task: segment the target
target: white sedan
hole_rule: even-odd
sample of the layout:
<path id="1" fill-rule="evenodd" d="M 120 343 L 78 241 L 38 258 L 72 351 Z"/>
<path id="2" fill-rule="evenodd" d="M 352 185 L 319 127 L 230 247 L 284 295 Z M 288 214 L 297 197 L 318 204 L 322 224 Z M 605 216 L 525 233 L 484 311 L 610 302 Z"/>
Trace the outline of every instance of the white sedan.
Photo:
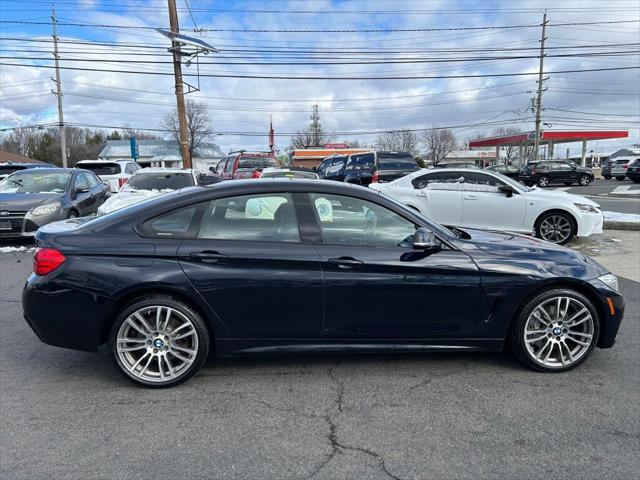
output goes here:
<path id="1" fill-rule="evenodd" d="M 146 168 L 138 171 L 121 187 L 117 194 L 113 195 L 104 203 L 98 208 L 97 214 L 100 216 L 143 201 L 144 200 L 182 188 L 190 186 L 198 185 L 201 174 L 195 170 L 189 169 L 167 168 Z"/>
<path id="2" fill-rule="evenodd" d="M 602 233 L 603 215 L 598 204 L 584 197 L 563 192 L 529 188 L 497 172 L 462 169 L 424 169 L 388 183 L 374 183 L 369 186 L 386 194 L 433 220 L 446 225 L 532 234 L 552 243 L 565 244 L 575 236 L 582 237 Z"/>

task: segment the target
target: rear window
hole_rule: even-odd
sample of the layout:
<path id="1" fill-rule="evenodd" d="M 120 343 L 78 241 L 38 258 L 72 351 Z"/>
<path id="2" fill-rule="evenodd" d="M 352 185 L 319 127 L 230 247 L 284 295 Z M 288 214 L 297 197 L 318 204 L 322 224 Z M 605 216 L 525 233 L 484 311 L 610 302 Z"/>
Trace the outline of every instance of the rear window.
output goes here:
<path id="1" fill-rule="evenodd" d="M 410 155 L 396 154 L 384 154 L 378 153 L 378 168 L 381 170 L 417 170 L 418 168 L 416 161 Z"/>
<path id="2" fill-rule="evenodd" d="M 277 167 L 278 165 L 277 161 L 273 158 L 267 157 L 242 157 L 239 159 L 238 168 L 244 169 L 255 168 Z"/>
<path id="3" fill-rule="evenodd" d="M 127 184 L 127 189 L 149 190 L 167 190 L 165 189 L 175 190 L 194 185 L 193 177 L 190 173 L 187 172 L 183 173 L 138 173 L 131 177 L 131 178 Z"/>
<path id="4" fill-rule="evenodd" d="M 104 175 L 117 175 L 121 173 L 121 169 L 120 164 L 116 163 L 81 163 L 76 165 L 76 168 L 79 168 L 91 171 L 99 176 Z"/>

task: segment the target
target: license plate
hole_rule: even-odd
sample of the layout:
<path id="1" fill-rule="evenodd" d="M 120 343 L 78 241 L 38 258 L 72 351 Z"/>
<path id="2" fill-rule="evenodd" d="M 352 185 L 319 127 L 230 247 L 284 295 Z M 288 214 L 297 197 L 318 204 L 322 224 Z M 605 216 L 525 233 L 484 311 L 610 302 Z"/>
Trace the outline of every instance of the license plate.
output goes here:
<path id="1" fill-rule="evenodd" d="M 12 223 L 9 221 L 0 221 L 0 230 L 4 231 L 8 230 L 12 230 Z"/>

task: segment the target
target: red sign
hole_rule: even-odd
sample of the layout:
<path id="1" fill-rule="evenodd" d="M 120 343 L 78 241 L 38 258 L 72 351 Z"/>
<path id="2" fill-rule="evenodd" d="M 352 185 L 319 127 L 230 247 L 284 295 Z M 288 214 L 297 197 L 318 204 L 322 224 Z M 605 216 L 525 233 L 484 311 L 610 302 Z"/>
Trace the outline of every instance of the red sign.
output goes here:
<path id="1" fill-rule="evenodd" d="M 349 145 L 344 143 L 331 143 L 325 145 L 324 148 L 333 149 L 338 149 L 349 148 Z"/>

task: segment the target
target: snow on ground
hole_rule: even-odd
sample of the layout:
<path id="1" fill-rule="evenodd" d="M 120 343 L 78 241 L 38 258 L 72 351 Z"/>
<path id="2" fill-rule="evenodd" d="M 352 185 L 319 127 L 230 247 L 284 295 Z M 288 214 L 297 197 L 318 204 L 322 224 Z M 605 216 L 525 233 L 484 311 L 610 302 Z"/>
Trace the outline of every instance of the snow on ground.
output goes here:
<path id="1" fill-rule="evenodd" d="M 29 252 L 34 252 L 36 248 L 35 246 L 29 246 L 31 247 L 23 246 L 3 246 L 1 247 L 0 248 L 0 253 L 9 253 L 20 252 L 24 253 Z"/>
<path id="2" fill-rule="evenodd" d="M 632 223 L 636 223 L 640 224 L 640 215 L 636 214 L 632 214 L 615 212 L 603 211 L 605 221 L 616 222 Z"/>
<path id="3" fill-rule="evenodd" d="M 640 189 L 634 189 L 633 190 L 631 186 L 621 186 L 613 189 L 611 193 L 617 195 L 640 195 Z"/>

